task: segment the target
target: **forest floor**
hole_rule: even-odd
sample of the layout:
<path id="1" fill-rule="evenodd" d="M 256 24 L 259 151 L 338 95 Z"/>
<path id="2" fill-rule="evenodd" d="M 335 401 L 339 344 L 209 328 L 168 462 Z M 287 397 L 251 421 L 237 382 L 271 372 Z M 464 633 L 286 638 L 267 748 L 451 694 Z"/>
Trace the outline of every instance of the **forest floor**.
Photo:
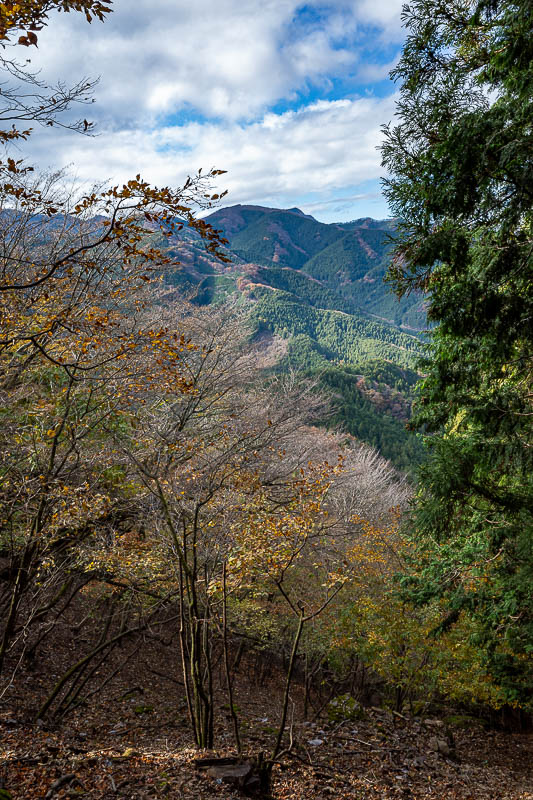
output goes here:
<path id="1" fill-rule="evenodd" d="M 130 665 L 123 674 L 108 683 L 90 703 L 64 719 L 60 726 L 31 722 L 44 691 L 54 680 L 54 655 L 63 662 L 64 653 L 52 646 L 31 672 L 20 670 L 0 700 L 0 800 L 72 799 L 95 800 L 139 800 L 161 798 L 173 800 L 235 800 L 244 796 L 236 789 L 212 779 L 194 766 L 200 754 L 192 748 L 183 693 L 177 668 L 169 658 L 168 650 L 146 648 L 140 661 Z M 330 721 L 325 714 L 313 722 L 300 718 L 301 689 L 295 685 L 291 718 L 293 749 L 273 771 L 272 797 L 278 800 L 399 800 L 533 800 L 533 735 L 486 729 L 479 721 L 459 713 L 437 716 L 409 717 L 378 708 L 362 709 L 357 719 Z M 283 686 L 283 674 L 275 670 L 258 681 L 251 661 L 243 663 L 236 680 L 236 701 L 242 721 L 242 737 L 246 752 L 257 753 L 272 748 Z M 217 756 L 234 754 L 229 714 L 222 698 L 216 726 Z"/>

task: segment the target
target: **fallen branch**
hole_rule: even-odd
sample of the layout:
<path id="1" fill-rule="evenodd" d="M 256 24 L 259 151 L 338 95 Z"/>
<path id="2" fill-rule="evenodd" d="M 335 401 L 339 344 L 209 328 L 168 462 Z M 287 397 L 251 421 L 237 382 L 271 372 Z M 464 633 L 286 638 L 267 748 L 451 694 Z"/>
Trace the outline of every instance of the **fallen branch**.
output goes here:
<path id="1" fill-rule="evenodd" d="M 48 791 L 45 796 L 45 800 L 50 800 L 56 792 L 57 792 L 65 785 L 69 783 L 75 782 L 83 789 L 85 788 L 81 782 L 74 773 L 70 774 L 66 774 L 57 779 L 50 787 Z"/>

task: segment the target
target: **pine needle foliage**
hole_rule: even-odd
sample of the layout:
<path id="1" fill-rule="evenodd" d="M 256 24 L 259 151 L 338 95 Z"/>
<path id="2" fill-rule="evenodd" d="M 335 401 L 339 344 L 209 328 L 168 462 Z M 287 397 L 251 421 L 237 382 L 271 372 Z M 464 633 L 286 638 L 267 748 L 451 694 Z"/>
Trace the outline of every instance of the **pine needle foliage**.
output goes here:
<path id="1" fill-rule="evenodd" d="M 384 185 L 394 213 L 403 219 L 400 245 L 388 277 L 400 297 L 418 288 L 430 293 L 429 318 L 436 325 L 423 367 L 426 376 L 420 387 L 415 426 L 426 428 L 431 457 L 422 469 L 411 521 L 418 548 L 415 577 L 405 580 L 413 598 L 423 604 L 437 597 L 446 599 L 446 612 L 439 627 L 448 628 L 466 611 L 476 623 L 475 639 L 484 652 L 485 668 L 504 687 L 506 702 L 531 709 L 533 638 L 533 456 L 532 439 L 533 187 L 533 121 L 531 110 L 533 87 L 533 6 L 524 0 L 415 0 L 402 11 L 408 35 L 402 58 L 392 75 L 401 85 L 397 124 L 386 127 L 382 160 L 389 173 Z"/>

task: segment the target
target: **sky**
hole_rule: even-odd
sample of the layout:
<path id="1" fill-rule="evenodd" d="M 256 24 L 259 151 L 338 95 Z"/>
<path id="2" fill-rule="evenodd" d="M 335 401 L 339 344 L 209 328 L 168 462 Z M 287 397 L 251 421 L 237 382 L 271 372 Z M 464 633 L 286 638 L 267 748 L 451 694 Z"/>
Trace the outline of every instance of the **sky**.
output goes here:
<path id="1" fill-rule="evenodd" d="M 36 130 L 31 138 L 30 157 L 44 169 L 68 167 L 79 180 L 123 182 L 140 172 L 143 178 L 160 186 L 181 186 L 187 175 L 214 167 L 227 170 L 214 188 L 229 191 L 223 205 L 254 204 L 287 208 L 296 206 L 324 222 L 345 221 L 364 216 L 379 218 L 391 216 L 380 188 L 380 128 L 393 118 L 397 88 L 387 76 L 399 57 L 404 36 L 400 20 L 402 0 L 331 0 L 327 2 L 281 0 L 113 0 L 114 11 L 103 24 L 95 20 L 89 26 L 81 14 L 51 14 L 48 27 L 39 34 L 39 49 L 31 48 L 31 68 L 40 70 L 41 79 L 72 83 L 87 77 L 100 77 L 93 105 L 78 112 L 95 123 L 98 136 L 90 138 L 54 129 Z"/>

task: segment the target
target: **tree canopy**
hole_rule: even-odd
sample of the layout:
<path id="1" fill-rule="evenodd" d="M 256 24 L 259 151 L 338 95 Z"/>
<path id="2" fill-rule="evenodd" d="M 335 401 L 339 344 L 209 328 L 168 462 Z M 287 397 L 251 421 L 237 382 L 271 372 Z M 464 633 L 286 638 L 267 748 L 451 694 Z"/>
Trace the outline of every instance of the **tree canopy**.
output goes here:
<path id="1" fill-rule="evenodd" d="M 112 0 L 104 2 L 100 0 L 16 0 L 9 0 L 0 4 L 0 39 L 6 40 L 16 32 L 22 33 L 17 43 L 26 46 L 37 45 L 38 38 L 36 33 L 43 28 L 47 21 L 49 12 L 55 10 L 66 12 L 75 11 L 84 13 L 88 23 L 94 18 L 104 21 L 105 15 L 111 12 Z"/>
<path id="2" fill-rule="evenodd" d="M 433 597 L 446 598 L 447 610 L 441 625 L 445 627 L 467 612 L 477 621 L 477 640 L 486 650 L 486 669 L 503 683 L 509 703 L 531 703 L 531 656 L 533 652 L 533 517 L 532 381 L 533 241 L 532 235 L 533 135 L 531 108 L 533 89 L 533 8 L 530 2 L 505 0 L 414 0 L 402 13 L 409 33 L 402 59 L 392 74 L 401 84 L 397 123 L 386 128 L 382 159 L 390 174 L 384 184 L 393 212 L 403 219 L 402 237 L 389 277 L 400 296 L 418 287 L 430 293 L 429 319 L 437 324 L 423 368 L 427 378 L 421 383 L 416 423 L 427 431 L 431 460 L 423 469 L 412 519 L 419 550 L 417 579 L 411 582 L 412 595 L 422 603 Z"/>
<path id="3" fill-rule="evenodd" d="M 229 711 L 237 751 L 256 740 L 233 699 L 240 660 L 246 658 L 247 683 L 254 661 L 286 666 L 283 689 L 266 698 L 277 728 L 256 764 L 266 788 L 275 764 L 293 748 L 292 678 L 303 677 L 304 713 L 329 706 L 338 731 L 336 714 L 355 709 L 354 697 L 321 695 L 345 687 L 368 699 L 377 674 L 387 702 L 418 715 L 439 693 L 448 701 L 526 705 L 531 634 L 530 604 L 529 403 L 527 273 L 530 262 L 530 220 L 518 167 L 530 128 L 517 122 L 525 93 L 488 69 L 505 51 L 507 17 L 496 8 L 478 14 L 479 38 L 451 38 L 455 16 L 430 14 L 431 3 L 420 3 L 406 13 L 413 32 L 402 63 L 404 123 L 388 133 L 389 193 L 406 220 L 395 273 L 399 292 L 421 285 L 431 290 L 433 319 L 439 324 L 427 362 L 419 419 L 432 434 L 434 457 L 423 473 L 411 542 L 398 527 L 411 487 L 383 458 L 348 434 L 314 427 L 331 414 L 330 398 L 358 418 L 357 435 L 373 433 L 378 424 L 367 397 L 403 416 L 399 391 L 413 386 L 420 340 L 360 316 L 343 314 L 334 296 L 324 309 L 303 279 L 278 268 L 268 285 L 248 281 L 256 301 L 252 319 L 236 306 L 189 304 L 176 288 L 180 232 L 227 262 L 226 238 L 195 213 L 223 197 L 209 186 L 220 170 L 187 178 L 181 188 L 153 187 L 137 175 L 122 186 L 67 190 L 62 175 L 41 174 L 18 157 L 31 131 L 17 130 L 20 120 L 54 126 L 71 104 L 90 98 L 91 83 L 55 92 L 14 61 L 0 59 L 5 78 L 0 99 L 0 143 L 0 697 L 23 685 L 27 711 L 46 726 L 86 712 L 96 696 L 124 670 L 152 640 L 169 673 L 149 671 L 181 687 L 192 741 L 199 748 L 227 747 L 225 712 Z M 452 158 L 456 141 L 445 106 L 472 77 L 473 106 L 465 95 L 454 118 L 479 159 L 479 185 L 488 167 L 481 164 L 495 141 L 518 156 L 503 161 L 468 212 L 455 210 L 463 174 Z M 103 17 L 111 3 L 65 2 L 0 3 L 4 34 L 23 53 L 53 9 Z M 263 330 L 295 334 L 284 353 L 289 367 L 283 375 L 261 364 Z M 420 541 L 423 549 L 409 583 L 418 607 L 398 594 L 394 575 L 407 569 Z M 409 84 L 409 55 L 418 40 L 417 65 L 442 33 L 442 42 L 426 60 L 431 68 Z M 506 101 L 517 112 L 495 120 L 489 142 L 478 144 L 484 123 Z M 16 82 L 41 86 L 44 99 L 22 100 Z M 390 420 L 387 432 L 390 450 L 405 450 Z M 438 159 L 452 171 L 442 185 L 435 180 Z M 433 128 L 414 111 L 426 114 L 432 97 L 436 102 Z M 419 171 L 402 174 L 406 151 Z M 310 381 L 291 368 L 299 363 L 316 375 Z M 478 66 L 479 48 L 489 48 L 486 69 Z M 133 687 L 115 699 L 125 701 L 144 687 Z M 35 692 L 26 678 L 40 666 Z M 331 352 L 345 363 L 329 369 Z M 89 125 L 64 125 L 84 134 Z M 429 633 L 450 627 L 438 640 Z"/>

